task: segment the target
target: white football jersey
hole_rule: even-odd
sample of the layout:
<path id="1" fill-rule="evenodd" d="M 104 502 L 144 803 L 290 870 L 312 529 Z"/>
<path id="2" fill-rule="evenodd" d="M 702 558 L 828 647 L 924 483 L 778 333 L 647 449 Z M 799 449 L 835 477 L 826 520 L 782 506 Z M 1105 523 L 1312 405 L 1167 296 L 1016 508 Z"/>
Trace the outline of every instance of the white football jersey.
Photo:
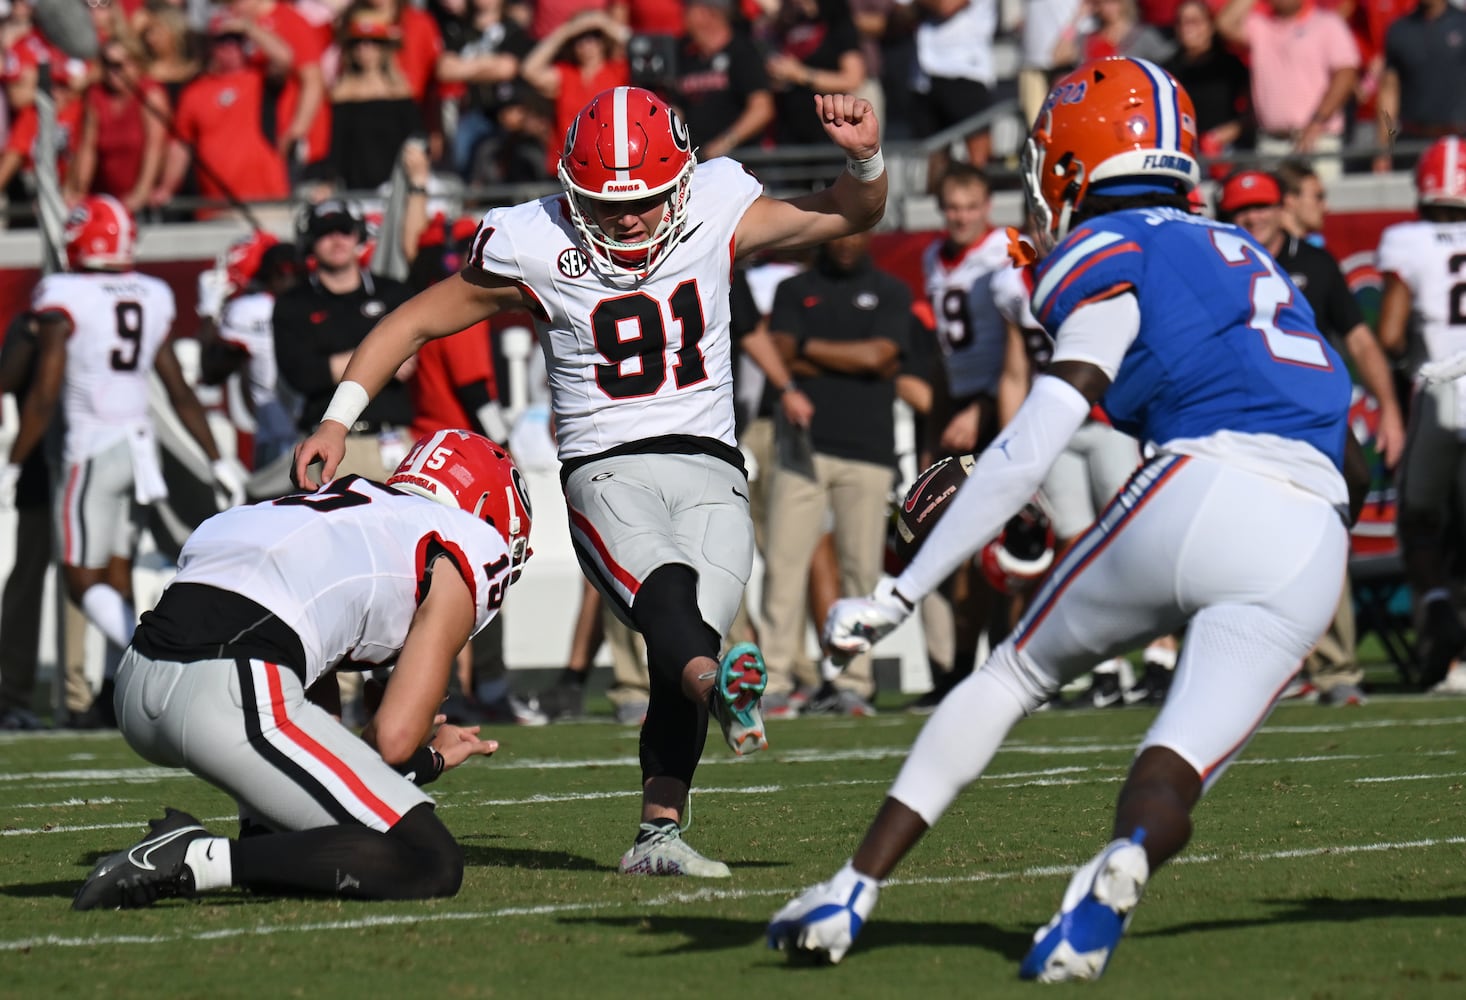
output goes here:
<path id="1" fill-rule="evenodd" d="M 170 332 L 177 308 L 170 287 L 158 278 L 134 272 L 118 273 L 88 272 L 53 274 L 42 279 L 33 292 L 31 306 L 34 312 L 63 312 L 74 326 L 67 342 L 66 370 L 62 401 L 67 430 L 63 457 L 68 464 L 80 462 L 125 438 L 129 430 L 148 421 L 148 382 L 157 354 Z"/>
<path id="2" fill-rule="evenodd" d="M 735 447 L 729 304 L 734 234 L 740 219 L 762 192 L 762 185 L 735 161 L 719 158 L 699 164 L 693 172 L 684 233 L 648 277 L 609 278 L 593 268 L 571 220 L 563 193 L 486 213 L 474 242 L 469 263 L 520 284 L 535 304 L 537 330 L 545 358 L 561 461 L 595 455 L 631 442 L 672 435 L 706 437 Z"/>
<path id="3" fill-rule="evenodd" d="M 463 577 L 475 599 L 474 633 L 486 626 L 501 605 L 509 582 L 510 559 L 507 546 L 495 528 L 468 513 L 422 497 L 402 494 L 353 475 L 334 481 L 315 493 L 289 496 L 273 502 L 232 508 L 205 521 L 184 544 L 175 582 L 205 584 L 241 595 L 273 612 L 296 632 L 305 652 L 305 687 L 345 659 L 369 664 L 391 662 L 399 654 L 418 605 L 430 586 L 428 567 L 436 555 L 445 555 L 433 572 L 444 572 L 449 565 Z"/>
<path id="4" fill-rule="evenodd" d="M 1442 359 L 1466 348 L 1466 222 L 1440 224 L 1423 221 L 1413 221 L 1389 226 L 1382 234 L 1377 256 L 1379 271 L 1394 274 L 1412 291 L 1412 305 L 1408 357 L 1412 372 L 1424 361 Z"/>
<path id="5" fill-rule="evenodd" d="M 249 359 L 246 369 L 250 399 L 257 410 L 272 403 L 276 399 L 278 376 L 273 335 L 273 313 L 275 297 L 267 292 L 257 292 L 232 298 L 224 305 L 218 326 L 220 339 L 236 346 L 248 353 Z"/>
<path id="6" fill-rule="evenodd" d="M 1046 368 L 1052 356 L 1053 341 L 1032 313 L 1031 304 L 1032 290 L 1028 273 L 1017 267 L 1011 266 L 994 271 L 989 290 L 998 311 L 1003 318 L 1019 328 L 1032 369 L 1036 373 Z"/>
<path id="7" fill-rule="evenodd" d="M 993 229 L 981 240 L 968 248 L 954 261 L 942 260 L 941 249 L 944 241 L 939 240 L 928 246 L 922 257 L 926 292 L 935 316 L 938 342 L 943 354 L 950 392 L 956 399 L 993 391 L 1001 372 L 1006 340 L 1004 319 L 997 308 L 991 286 L 996 274 L 1014 268 L 1007 253 L 1008 239 L 1003 229 Z"/>

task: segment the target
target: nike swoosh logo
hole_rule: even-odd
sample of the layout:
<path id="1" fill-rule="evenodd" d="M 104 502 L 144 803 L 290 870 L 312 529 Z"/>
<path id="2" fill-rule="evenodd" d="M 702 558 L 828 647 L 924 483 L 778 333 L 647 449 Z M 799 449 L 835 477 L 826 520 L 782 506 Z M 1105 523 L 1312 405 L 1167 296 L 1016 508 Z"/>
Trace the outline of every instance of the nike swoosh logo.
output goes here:
<path id="1" fill-rule="evenodd" d="M 735 487 L 731 487 L 733 493 L 741 498 L 745 500 L 745 502 L 750 502 L 749 497 L 740 491 Z"/>
<path id="2" fill-rule="evenodd" d="M 913 510 L 920 498 L 921 492 L 925 485 L 935 477 L 946 465 L 946 459 L 936 465 L 908 491 L 908 498 L 904 504 L 905 511 L 909 513 Z"/>
<path id="3" fill-rule="evenodd" d="M 156 871 L 156 866 L 150 862 L 151 855 L 159 849 L 170 844 L 181 837 L 190 835 L 196 832 L 203 832 L 204 828 L 200 826 L 195 825 L 172 831 L 159 837 L 147 839 L 128 851 L 128 860 L 137 867 L 147 871 Z"/>
<path id="4" fill-rule="evenodd" d="M 681 237 L 678 242 L 680 243 L 685 242 L 691 238 L 704 224 L 700 222 Z"/>

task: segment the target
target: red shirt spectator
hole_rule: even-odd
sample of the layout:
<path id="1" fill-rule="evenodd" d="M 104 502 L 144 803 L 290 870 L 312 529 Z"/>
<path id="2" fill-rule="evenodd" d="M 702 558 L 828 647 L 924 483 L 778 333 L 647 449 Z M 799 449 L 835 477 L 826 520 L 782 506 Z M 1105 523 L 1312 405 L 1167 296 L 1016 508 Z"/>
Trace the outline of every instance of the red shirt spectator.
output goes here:
<path id="1" fill-rule="evenodd" d="M 223 199 L 227 191 L 242 199 L 273 199 L 287 197 L 289 189 L 284 162 L 259 129 L 263 95 L 260 75 L 244 66 L 243 52 L 237 42 L 216 39 L 209 70 L 185 88 L 177 108 L 176 125 L 180 140 L 171 145 L 164 177 L 152 200 L 159 205 L 167 202 L 181 183 L 190 157 L 185 142 L 194 145 L 200 168 L 196 172 L 201 195 Z M 228 59 L 220 59 L 220 50 L 234 49 Z M 200 212 L 201 218 L 214 213 Z"/>
<path id="2" fill-rule="evenodd" d="M 238 17 L 249 20 L 275 36 L 289 48 L 293 57 L 291 68 L 284 74 L 275 107 L 275 131 L 277 150 L 296 140 L 304 142 L 303 159 L 308 162 L 323 158 L 330 149 L 330 118 L 321 69 L 321 58 L 326 49 L 327 39 L 292 6 L 272 0 L 235 0 L 231 9 Z M 257 45 L 250 54 L 251 65 L 259 71 L 267 73 L 270 61 L 268 55 Z M 308 121 L 297 124 L 296 120 L 303 98 L 314 106 Z"/>
<path id="3" fill-rule="evenodd" d="M 555 102 L 555 118 L 552 136 L 561 141 L 578 113 L 595 94 L 630 83 L 630 68 L 621 53 L 621 46 L 629 37 L 629 30 L 605 14 L 593 11 L 575 16 L 544 37 L 526 57 L 521 66 L 521 76 L 542 94 Z M 559 140 L 547 144 L 546 161 L 549 176 L 555 176 L 561 151 Z"/>
<path id="4" fill-rule="evenodd" d="M 453 336 L 439 338 L 425 344 L 418 354 L 416 373 L 410 386 L 414 409 L 411 431 L 414 439 L 438 430 L 456 428 L 475 428 L 477 416 L 469 413 L 459 395 L 464 387 L 486 385 L 492 390 L 494 379 L 489 321 L 485 320 Z"/>
<path id="5" fill-rule="evenodd" d="M 77 155 L 76 191 L 113 195 L 135 214 L 144 206 L 160 176 L 167 143 L 167 124 L 172 114 L 163 86 L 142 75 L 137 55 L 120 42 L 112 41 L 102 48 L 103 77 L 86 91 L 84 116 Z"/>
<path id="6" fill-rule="evenodd" d="M 20 111 L 13 122 L 0 159 L 0 188 L 6 186 L 18 170 L 32 170 L 34 166 L 33 152 L 38 135 L 38 115 L 33 105 Z M 61 182 L 65 181 L 81 126 L 83 103 L 75 93 L 67 88 L 57 91 L 57 122 L 59 137 L 58 172 Z"/>

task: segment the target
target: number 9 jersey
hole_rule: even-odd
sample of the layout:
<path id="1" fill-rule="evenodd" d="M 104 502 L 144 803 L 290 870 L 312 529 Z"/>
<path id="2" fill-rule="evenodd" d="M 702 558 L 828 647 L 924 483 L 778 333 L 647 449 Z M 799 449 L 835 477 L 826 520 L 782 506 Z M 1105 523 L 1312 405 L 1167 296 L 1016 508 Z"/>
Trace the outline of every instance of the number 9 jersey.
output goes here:
<path id="1" fill-rule="evenodd" d="M 1227 454 L 1251 466 L 1272 466 L 1279 475 L 1331 498 L 1342 497 L 1342 462 L 1352 384 L 1343 361 L 1317 331 L 1311 307 L 1269 254 L 1241 229 L 1166 207 L 1109 213 L 1081 224 L 1041 264 L 1035 276 L 1034 313 L 1047 330 L 1057 331 L 1053 361 L 1086 361 L 1105 369 L 1113 381 L 1100 403 L 1116 427 L 1159 448 L 1195 453 Z M 1137 298 L 1139 327 L 1091 332 L 1066 342 L 1064 323 L 1077 309 L 1129 293 Z M 1276 438 L 1311 445 L 1311 449 L 1288 448 Z M 1238 435 L 1269 435 L 1266 443 Z"/>
<path id="2" fill-rule="evenodd" d="M 734 160 L 718 158 L 699 164 L 692 174 L 686 229 L 649 275 L 607 276 L 592 265 L 572 220 L 566 194 L 554 194 L 529 203 L 489 211 L 478 228 L 467 265 L 515 282 L 531 302 L 546 363 L 561 461 L 589 457 L 636 441 L 673 436 L 710 438 L 735 448 L 729 301 L 736 226 L 762 192 L 762 185 Z"/>
<path id="3" fill-rule="evenodd" d="M 74 328 L 67 340 L 65 384 L 62 401 L 66 423 L 65 462 L 69 465 L 82 462 L 128 436 L 138 425 L 150 425 L 148 410 L 148 376 L 172 325 L 177 306 L 169 286 L 157 278 L 135 272 L 56 273 L 43 278 L 32 294 L 31 308 L 34 313 L 62 313 Z"/>

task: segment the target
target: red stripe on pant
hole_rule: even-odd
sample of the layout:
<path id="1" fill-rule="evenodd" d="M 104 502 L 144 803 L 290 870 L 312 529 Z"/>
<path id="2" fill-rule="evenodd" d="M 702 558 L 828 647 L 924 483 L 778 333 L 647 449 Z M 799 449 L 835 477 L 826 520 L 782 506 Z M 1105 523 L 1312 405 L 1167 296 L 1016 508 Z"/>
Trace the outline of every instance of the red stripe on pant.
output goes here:
<path id="1" fill-rule="evenodd" d="M 357 799 L 389 827 L 394 826 L 402 817 L 383 802 L 368 788 L 348 765 L 299 728 L 286 714 L 282 686 L 279 674 L 280 668 L 276 663 L 264 663 L 273 719 L 278 730 L 287 738 L 324 766 L 348 787 Z"/>
<path id="2" fill-rule="evenodd" d="M 631 573 L 615 562 L 603 541 L 588 518 L 571 507 L 568 512 L 573 524 L 585 534 L 605 567 L 615 580 L 628 591 L 633 601 L 639 589 L 640 583 Z"/>

